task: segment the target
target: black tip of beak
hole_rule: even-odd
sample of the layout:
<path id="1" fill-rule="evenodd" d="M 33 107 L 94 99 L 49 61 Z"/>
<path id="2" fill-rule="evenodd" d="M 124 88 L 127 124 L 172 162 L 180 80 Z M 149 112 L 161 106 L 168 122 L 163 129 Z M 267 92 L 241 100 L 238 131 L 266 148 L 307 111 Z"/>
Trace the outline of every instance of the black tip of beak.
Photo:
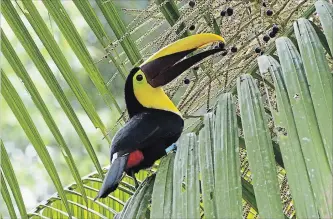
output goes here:
<path id="1" fill-rule="evenodd" d="M 180 75 L 189 68 L 202 60 L 207 57 L 216 53 L 223 51 L 222 47 L 209 50 L 199 53 L 181 61 L 180 60 L 197 49 L 193 49 L 161 57 L 146 64 L 141 66 L 141 70 L 145 73 L 148 83 L 153 87 L 157 87 L 162 86 L 170 82 Z"/>

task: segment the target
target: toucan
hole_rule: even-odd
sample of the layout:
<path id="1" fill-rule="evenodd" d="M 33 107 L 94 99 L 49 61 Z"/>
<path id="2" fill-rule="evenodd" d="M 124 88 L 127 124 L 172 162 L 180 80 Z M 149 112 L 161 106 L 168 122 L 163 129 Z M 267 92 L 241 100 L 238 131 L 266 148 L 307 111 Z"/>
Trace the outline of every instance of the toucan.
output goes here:
<path id="1" fill-rule="evenodd" d="M 186 58 L 184 58 L 199 48 L 205 47 L 209 44 L 216 42 L 225 42 L 221 36 L 210 33 L 203 33 L 183 38 L 161 49 L 150 57 L 138 67 L 134 67 L 130 72 L 125 83 L 125 102 L 129 117 L 129 121 L 118 131 L 112 139 L 110 157 L 111 165 L 105 177 L 101 188 L 96 198 L 105 198 L 118 187 L 124 172 L 135 180 L 136 187 L 138 185 L 135 175 L 139 170 L 151 167 L 155 161 L 166 155 L 166 148 L 178 140 L 183 130 L 184 122 L 180 112 L 163 90 L 162 86 L 170 82 L 186 70 L 205 58 L 222 50 L 222 48 L 209 49 Z"/>

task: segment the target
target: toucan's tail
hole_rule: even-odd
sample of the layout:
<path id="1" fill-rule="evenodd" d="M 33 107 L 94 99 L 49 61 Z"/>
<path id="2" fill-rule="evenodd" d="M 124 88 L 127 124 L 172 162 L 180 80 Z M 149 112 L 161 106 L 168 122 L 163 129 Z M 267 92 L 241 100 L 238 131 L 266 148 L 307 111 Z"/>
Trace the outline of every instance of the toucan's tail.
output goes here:
<path id="1" fill-rule="evenodd" d="M 103 184 L 98 194 L 95 199 L 95 200 L 99 198 L 104 198 L 106 197 L 117 188 L 122 177 L 124 170 L 125 170 L 128 158 L 128 155 L 124 155 L 126 156 L 121 156 L 117 158 L 112 162 L 111 166 L 108 171 L 106 176 L 104 179 Z"/>

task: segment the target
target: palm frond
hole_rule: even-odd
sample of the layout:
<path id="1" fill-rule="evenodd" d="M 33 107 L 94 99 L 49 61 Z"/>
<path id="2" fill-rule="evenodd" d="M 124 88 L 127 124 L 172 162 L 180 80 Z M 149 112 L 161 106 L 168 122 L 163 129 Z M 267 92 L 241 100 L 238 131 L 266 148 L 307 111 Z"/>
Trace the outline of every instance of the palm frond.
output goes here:
<path id="1" fill-rule="evenodd" d="M 20 191 L 19 184 L 15 175 L 15 173 L 10 161 L 8 154 L 2 141 L 1 139 L 0 143 L 1 149 L 1 166 L 5 166 L 7 168 L 1 168 L 1 192 L 3 197 L 5 201 L 11 217 L 16 214 L 14 209 L 14 212 L 13 210 L 14 206 L 12 203 L 10 195 L 5 182 L 4 177 L 5 177 L 11 190 L 17 206 L 19 210 L 20 214 L 22 218 L 27 218 L 27 213 L 23 199 Z"/>
<path id="2" fill-rule="evenodd" d="M 30 141 L 33 145 L 40 158 L 44 165 L 58 192 L 59 196 L 60 196 L 69 215 L 71 216 L 71 210 L 68 204 L 66 196 L 60 179 L 50 155 L 46 149 L 45 145 L 43 141 L 25 107 L 21 99 L 13 86 L 7 77 L 5 73 L 1 70 L 1 92 L 6 101 L 15 115 Z M 3 169 L 9 168 L 7 162 L 7 166 L 2 166 L 2 170 Z M 17 183 L 13 181 L 16 184 Z"/>
<path id="3" fill-rule="evenodd" d="M 57 81 L 54 75 L 33 39 L 30 35 L 24 24 L 17 13 L 11 2 L 8 0 L 0 2 L 3 9 L 3 14 L 9 24 L 20 41 L 46 82 L 49 87 L 56 98 L 77 132 L 81 139 L 81 140 L 85 147 L 101 177 L 103 177 L 102 169 L 90 141 L 79 120 L 75 112 L 61 87 Z"/>

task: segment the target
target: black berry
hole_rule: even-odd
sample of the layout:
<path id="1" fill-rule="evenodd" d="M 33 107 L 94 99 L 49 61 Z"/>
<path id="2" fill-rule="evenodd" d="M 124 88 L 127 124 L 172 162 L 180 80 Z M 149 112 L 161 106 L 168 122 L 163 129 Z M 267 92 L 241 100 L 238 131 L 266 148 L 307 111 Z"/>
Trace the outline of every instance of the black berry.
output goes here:
<path id="1" fill-rule="evenodd" d="M 225 50 L 222 52 L 222 56 L 225 56 L 229 53 L 227 52 L 229 51 Z"/>
<path id="2" fill-rule="evenodd" d="M 190 82 L 191 81 L 187 78 L 185 78 L 184 81 L 185 84 L 189 84 Z"/>
<path id="3" fill-rule="evenodd" d="M 258 46 L 256 49 L 255 47 L 255 51 L 256 53 L 260 53 L 261 51 L 261 50 Z"/>
<path id="4" fill-rule="evenodd" d="M 232 16 L 233 14 L 233 9 L 231 8 L 227 8 L 227 11 L 226 11 L 228 15 L 228 16 Z"/>
<path id="5" fill-rule="evenodd" d="M 226 14 L 226 11 L 224 10 L 222 10 L 220 14 L 223 18 Z"/>
<path id="6" fill-rule="evenodd" d="M 191 31 L 195 30 L 195 25 L 191 25 L 189 28 L 190 31 L 191 29 Z"/>
<path id="7" fill-rule="evenodd" d="M 277 34 L 273 31 L 272 30 L 269 34 L 270 38 L 274 38 L 276 35 Z"/>
<path id="8" fill-rule="evenodd" d="M 269 9 L 266 11 L 266 15 L 268 16 L 272 16 L 273 15 L 273 11 Z"/>
<path id="9" fill-rule="evenodd" d="M 220 47 L 216 45 L 214 48 L 214 49 L 218 49 Z"/>
<path id="10" fill-rule="evenodd" d="M 218 46 L 219 46 L 220 49 L 224 49 L 225 45 L 223 42 L 220 42 Z"/>
<path id="11" fill-rule="evenodd" d="M 272 31 L 276 33 L 279 31 L 279 27 L 277 25 L 273 25 Z"/>
<path id="12" fill-rule="evenodd" d="M 268 42 L 270 39 L 271 38 L 267 35 L 266 34 L 263 38 L 263 41 Z"/>
<path id="13" fill-rule="evenodd" d="M 236 51 L 237 53 L 237 47 L 234 46 L 231 48 L 231 52 L 235 53 Z"/>
<path id="14" fill-rule="evenodd" d="M 195 1 L 190 1 L 189 4 L 189 6 L 193 8 L 195 5 Z"/>

